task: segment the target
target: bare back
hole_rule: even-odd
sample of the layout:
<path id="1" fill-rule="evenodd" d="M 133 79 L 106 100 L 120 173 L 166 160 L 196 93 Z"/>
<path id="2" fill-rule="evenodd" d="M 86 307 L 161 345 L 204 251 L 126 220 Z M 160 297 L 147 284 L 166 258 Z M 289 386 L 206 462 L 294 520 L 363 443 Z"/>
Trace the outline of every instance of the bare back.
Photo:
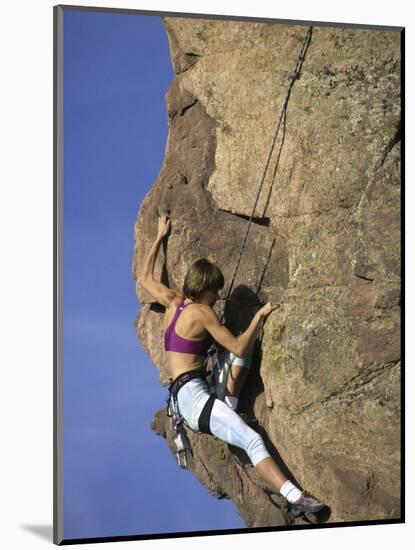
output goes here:
<path id="1" fill-rule="evenodd" d="M 197 303 L 192 303 L 191 300 L 185 299 L 185 304 L 191 304 L 183 310 L 177 320 L 175 327 L 175 332 L 181 337 L 189 340 L 200 341 L 204 339 L 208 334 L 204 327 L 201 317 L 203 314 L 203 306 Z M 174 379 L 181 374 L 193 370 L 200 370 L 203 366 L 204 358 L 203 356 L 173 351 L 167 351 L 170 376 Z M 163 328 L 164 333 L 172 321 L 176 311 L 179 306 L 182 297 L 178 296 L 172 301 L 170 306 L 166 310 L 164 318 Z"/>

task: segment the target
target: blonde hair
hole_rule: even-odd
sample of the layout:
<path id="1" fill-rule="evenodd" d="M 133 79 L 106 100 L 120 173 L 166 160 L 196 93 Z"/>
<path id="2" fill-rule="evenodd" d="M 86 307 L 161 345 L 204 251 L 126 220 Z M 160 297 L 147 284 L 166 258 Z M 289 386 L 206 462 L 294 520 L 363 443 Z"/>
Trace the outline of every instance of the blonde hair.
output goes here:
<path id="1" fill-rule="evenodd" d="M 206 259 L 202 258 L 194 262 L 189 269 L 185 277 L 183 287 L 183 293 L 185 297 L 194 300 L 200 299 L 202 293 L 207 290 L 218 290 L 223 288 L 224 284 L 224 277 L 221 271 L 217 266 Z"/>

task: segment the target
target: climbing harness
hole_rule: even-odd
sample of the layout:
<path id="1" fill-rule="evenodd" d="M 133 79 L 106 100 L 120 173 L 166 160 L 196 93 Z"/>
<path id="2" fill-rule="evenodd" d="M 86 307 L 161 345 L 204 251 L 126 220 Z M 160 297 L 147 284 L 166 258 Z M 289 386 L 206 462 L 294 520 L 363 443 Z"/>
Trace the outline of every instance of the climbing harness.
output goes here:
<path id="1" fill-rule="evenodd" d="M 167 405 L 167 414 L 171 419 L 171 425 L 174 432 L 174 441 L 176 448 L 176 457 L 178 464 L 181 468 L 187 468 L 188 462 L 188 453 L 192 455 L 192 451 L 189 439 L 186 432 L 185 426 L 193 431 L 182 416 L 179 409 L 177 397 L 178 392 L 186 383 L 195 378 L 206 378 L 202 371 L 189 371 L 178 376 L 168 387 L 169 394 L 166 399 Z M 213 406 L 214 400 L 216 398 L 215 394 L 211 392 L 211 396 L 204 406 L 201 412 L 198 423 L 199 432 L 211 434 L 209 424 L 211 411 Z"/>
<path id="2" fill-rule="evenodd" d="M 218 399 L 224 401 L 225 397 L 227 380 L 229 375 L 231 365 L 230 361 L 225 361 L 221 364 L 218 358 L 218 353 L 215 348 L 214 352 L 212 369 L 211 374 L 211 383 L 215 390 L 216 395 Z"/>
<path id="3" fill-rule="evenodd" d="M 180 388 L 187 382 L 201 373 L 185 373 L 184 375 L 180 376 L 168 386 L 168 395 L 166 399 L 167 405 L 167 415 L 171 420 L 171 424 L 174 434 L 174 441 L 176 448 L 176 457 L 178 464 L 181 468 L 187 468 L 187 453 L 192 454 L 191 446 L 184 427 L 185 420 L 180 413 L 177 400 L 177 394 Z"/>
<path id="4" fill-rule="evenodd" d="M 207 351 L 203 366 L 204 372 L 210 359 L 212 360 L 212 367 L 210 373 L 206 376 L 199 372 L 190 372 L 180 376 L 169 386 L 169 395 L 167 399 L 168 407 L 168 415 L 172 420 L 172 426 L 175 433 L 174 440 L 176 447 L 176 455 L 179 466 L 187 469 L 187 452 L 192 453 L 190 443 L 186 433 L 185 426 L 190 428 L 180 414 L 177 403 L 177 392 L 187 381 L 196 376 L 202 376 L 207 380 L 211 393 L 211 402 L 207 408 L 209 415 L 215 396 L 223 401 L 231 364 L 226 361 L 220 364 L 217 344 L 213 343 Z M 280 129 L 283 120 L 285 125 L 286 110 L 294 83 L 299 78 L 307 49 L 310 43 L 312 34 L 312 26 L 310 26 L 303 41 L 302 48 L 294 69 L 289 78 L 289 87 L 279 116 L 275 133 L 273 137 L 269 154 L 267 158 L 245 234 L 239 253 L 235 268 L 220 317 L 222 323 L 228 301 L 235 281 L 259 198 L 271 160 Z M 269 199 L 281 151 L 280 149 L 268 197 Z M 260 286 L 258 286 L 257 293 L 259 292 Z"/>

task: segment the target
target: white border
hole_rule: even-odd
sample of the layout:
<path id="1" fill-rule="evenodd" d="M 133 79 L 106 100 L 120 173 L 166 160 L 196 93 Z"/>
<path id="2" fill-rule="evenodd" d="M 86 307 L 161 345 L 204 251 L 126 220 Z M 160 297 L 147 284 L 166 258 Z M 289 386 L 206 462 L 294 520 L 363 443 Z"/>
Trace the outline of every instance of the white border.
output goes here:
<path id="1" fill-rule="evenodd" d="M 48 0 L 22 0 L 3 4 L 0 22 L 2 69 L 1 101 L 2 141 L 0 219 L 2 337 L 0 361 L 2 376 L 1 420 L 2 436 L 0 505 L 2 522 L 1 543 L 6 548 L 33 549 L 50 547 L 51 541 L 36 534 L 26 526 L 40 526 L 40 532 L 46 533 L 52 522 L 52 294 L 53 274 L 52 249 L 52 160 L 53 147 L 52 7 L 55 3 Z M 407 78 L 406 97 L 414 99 L 414 38 L 415 22 L 411 14 L 410 3 L 404 0 L 328 2 L 324 0 L 273 3 L 265 0 L 242 4 L 236 0 L 200 0 L 80 1 L 76 5 L 197 13 L 383 25 L 406 26 Z M 389 549 L 396 544 L 404 545 L 414 530 L 414 477 L 411 469 L 407 469 L 407 524 L 256 534 L 95 544 L 95 548 L 131 547 L 180 549 L 217 547 L 231 549 L 246 545 L 260 545 L 264 549 L 287 546 L 326 549 L 373 547 Z M 414 434 L 413 376 L 410 366 L 413 351 L 410 334 L 413 317 L 412 293 L 407 282 L 406 308 L 407 354 L 407 434 Z M 414 101 L 406 101 L 406 151 L 414 151 L 413 125 Z M 409 282 L 413 279 L 413 257 L 410 253 L 412 228 L 408 219 L 406 275 Z M 408 161 L 407 174 L 406 205 L 413 205 L 414 168 Z M 408 466 L 415 464 L 412 440 L 407 443 Z"/>

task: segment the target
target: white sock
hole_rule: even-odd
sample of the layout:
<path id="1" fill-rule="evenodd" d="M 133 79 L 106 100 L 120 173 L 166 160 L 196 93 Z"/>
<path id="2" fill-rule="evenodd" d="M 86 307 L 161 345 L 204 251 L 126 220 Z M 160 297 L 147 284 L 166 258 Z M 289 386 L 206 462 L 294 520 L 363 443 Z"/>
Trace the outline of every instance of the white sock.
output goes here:
<path id="1" fill-rule="evenodd" d="M 293 503 L 297 501 L 303 493 L 290 481 L 288 479 L 282 486 L 280 489 L 280 493 L 291 503 Z"/>
<path id="2" fill-rule="evenodd" d="M 225 397 L 224 401 L 232 410 L 236 411 L 238 404 L 239 398 L 234 396 L 228 395 L 226 396 Z"/>

